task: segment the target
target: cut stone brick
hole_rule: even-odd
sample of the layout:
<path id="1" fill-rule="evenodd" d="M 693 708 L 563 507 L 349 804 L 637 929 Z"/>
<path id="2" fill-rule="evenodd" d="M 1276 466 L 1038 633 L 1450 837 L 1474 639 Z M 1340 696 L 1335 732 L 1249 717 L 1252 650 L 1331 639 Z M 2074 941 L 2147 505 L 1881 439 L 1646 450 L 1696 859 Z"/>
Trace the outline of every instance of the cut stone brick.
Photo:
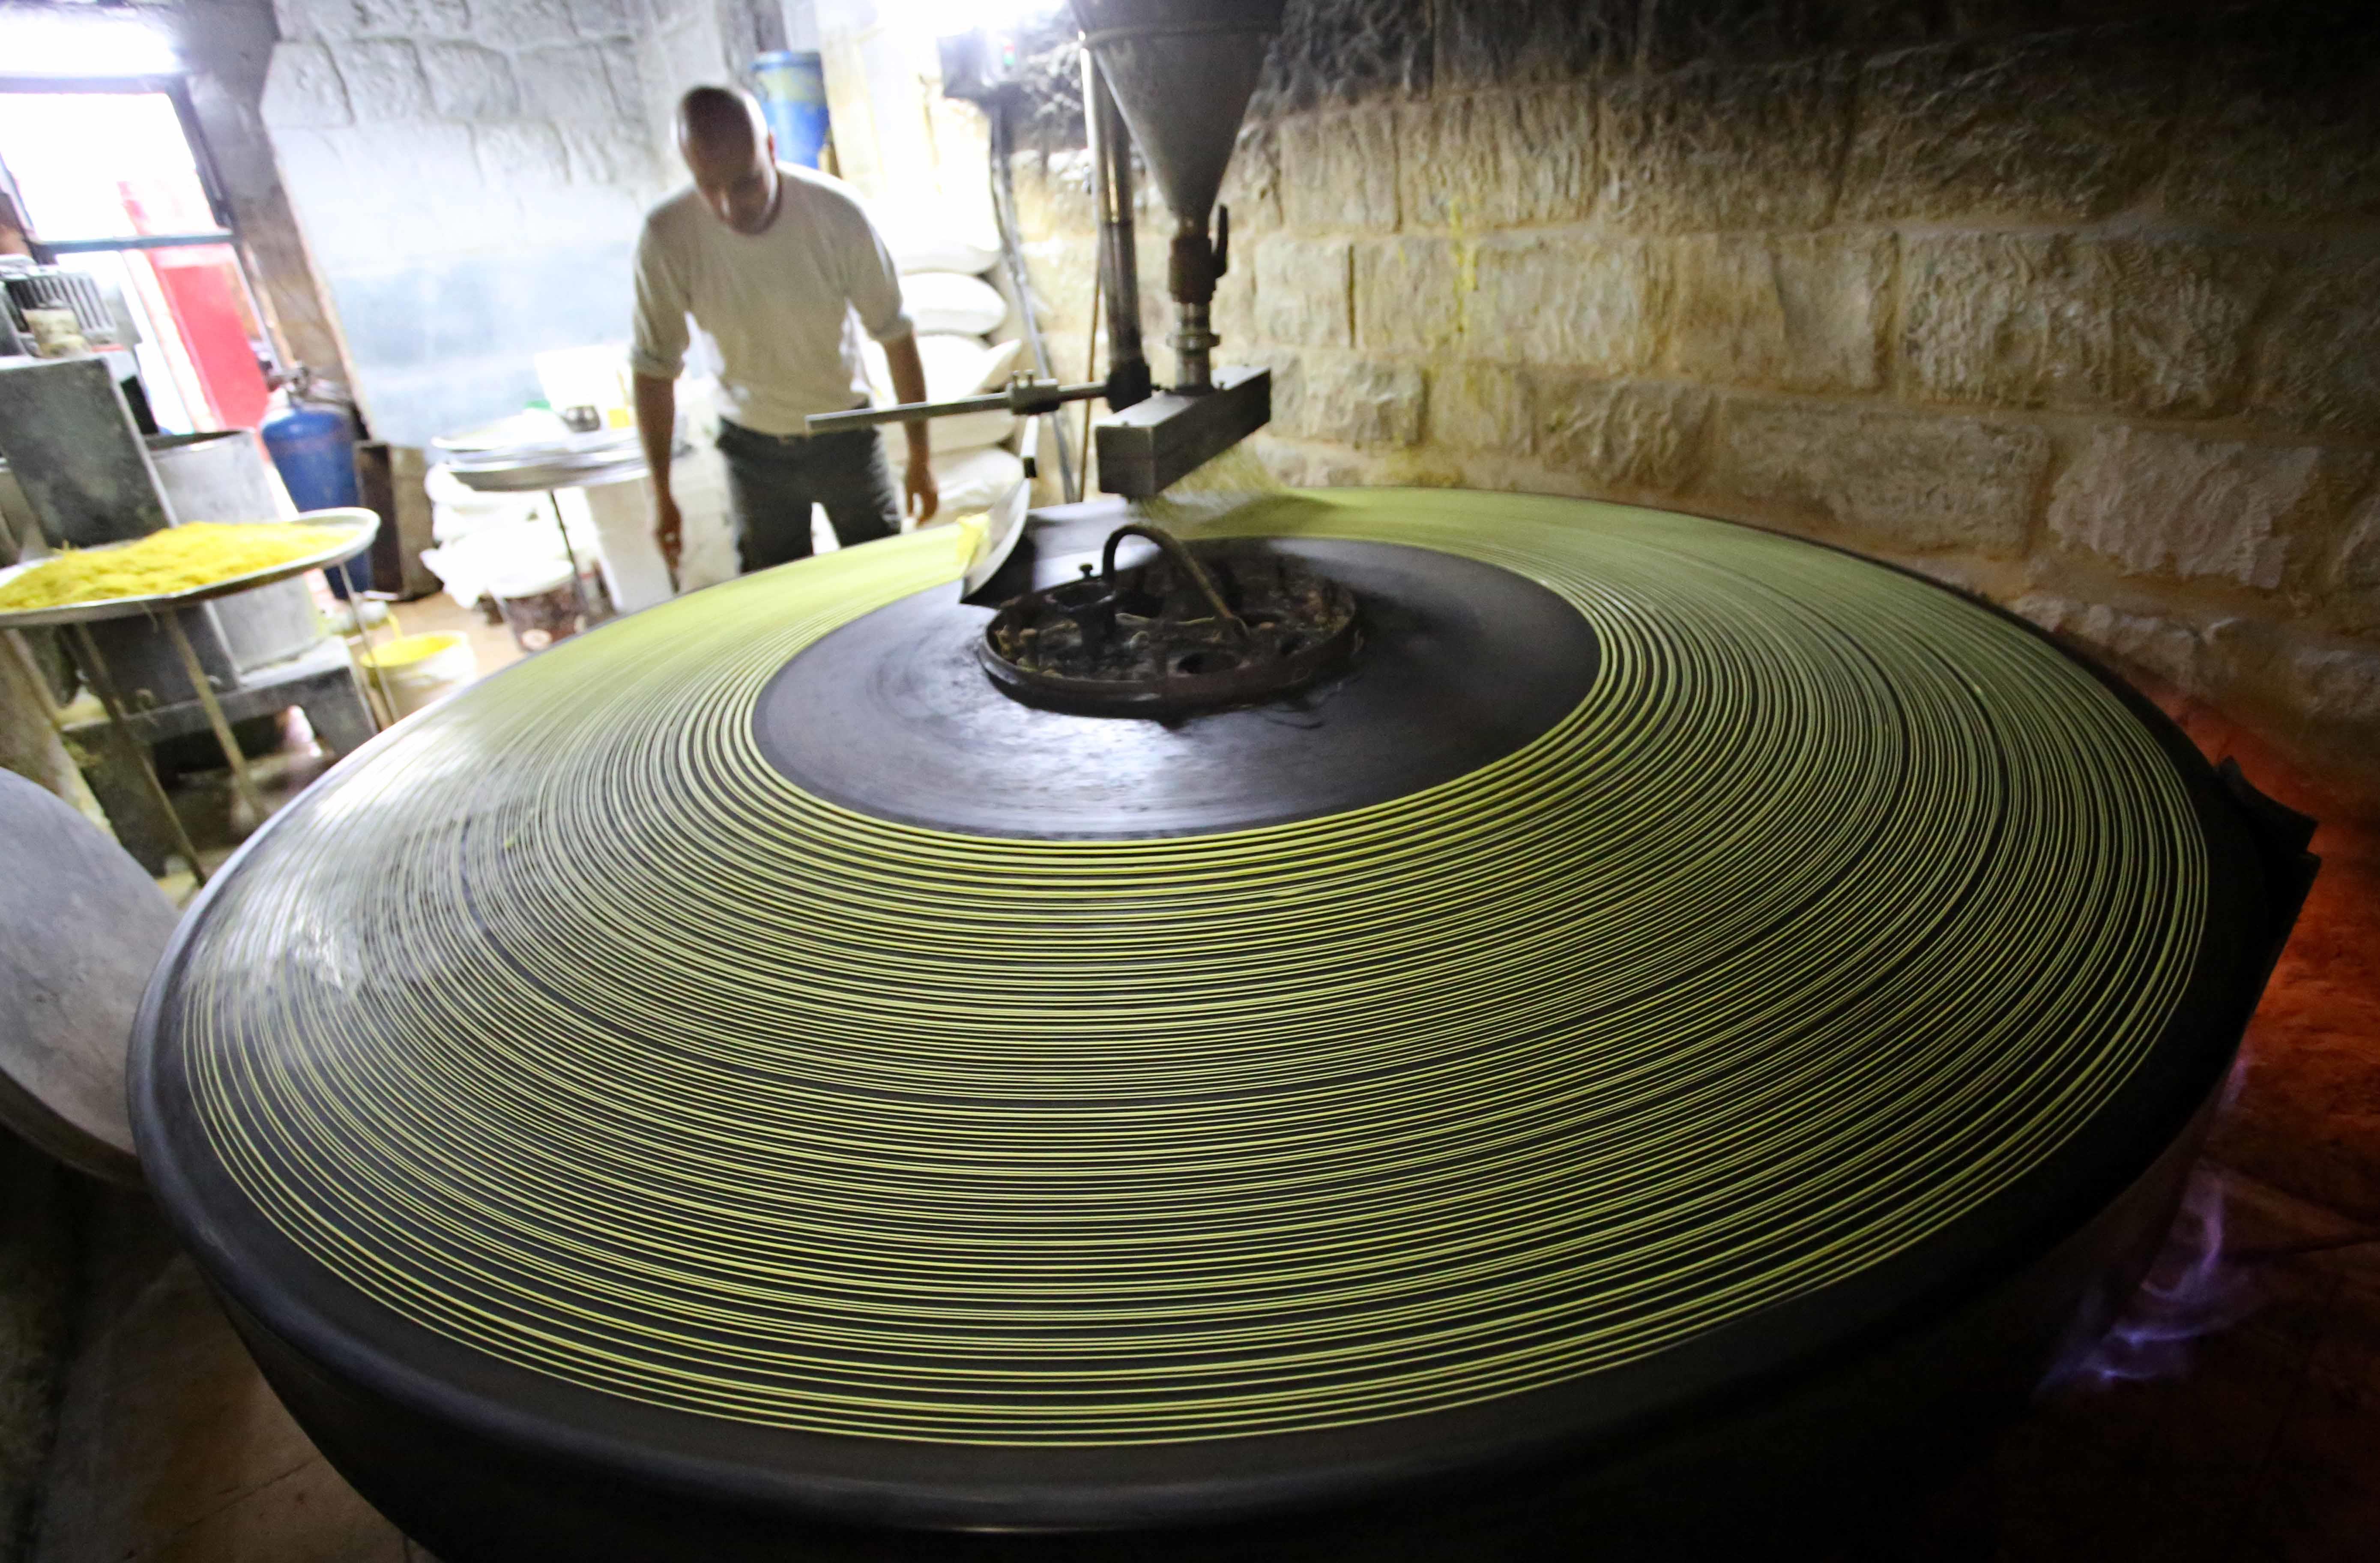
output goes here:
<path id="1" fill-rule="evenodd" d="M 473 138 L 481 177 L 494 190 L 549 188 L 568 183 L 571 172 L 569 153 L 561 129 L 549 123 L 531 122 L 487 125 L 478 128 Z"/>
<path id="2" fill-rule="evenodd" d="M 1963 42 L 1909 50 L 1868 61 L 1858 87 L 1860 111 L 1843 177 L 1842 215 L 1853 220 L 2097 217 L 2119 209 L 2143 190 L 2165 165 L 2185 69 L 2186 30 L 2146 24 L 2051 33 L 2011 42 Z"/>
<path id="3" fill-rule="evenodd" d="M 1648 240 L 1546 234 L 1504 236 L 1479 244 L 1475 254 L 1475 288 L 1467 317 L 1469 351 L 1481 358 L 1572 367 L 1604 377 L 1621 377 L 1651 367 L 1658 357 L 1669 289 L 1666 266 Z"/>
<path id="4" fill-rule="evenodd" d="M 2249 6 L 2211 19 L 2194 64 L 2191 110 L 2184 117 L 2176 160 L 2164 183 L 2167 205 L 2176 211 L 2298 223 L 2380 214 L 2380 94 L 2373 91 L 2372 63 L 2380 57 L 2380 8 L 2367 6 Z"/>
<path id="5" fill-rule="evenodd" d="M 2180 690 L 2196 692 L 2206 687 L 2203 639 L 2192 626 L 2155 616 L 2123 612 L 2103 604 L 2091 604 L 2050 593 L 2029 593 L 2010 605 L 2017 613 L 2048 631 L 2127 671 L 2144 671 Z"/>
<path id="6" fill-rule="evenodd" d="M 275 128 L 322 128 L 352 124 L 354 117 L 345 86 L 328 46 L 320 43 L 284 43 L 274 46 L 259 110 L 265 122 Z"/>
<path id="7" fill-rule="evenodd" d="M 1876 408 L 1853 408 L 1733 397 L 1720 403 L 1708 487 L 1762 506 L 1784 507 L 1876 543 L 1919 552 L 1964 548 L 1991 557 L 2016 557 L 2025 550 L 2034 502 L 2052 454 L 2048 436 L 2030 427 Z"/>
<path id="8" fill-rule="evenodd" d="M 2329 571 L 2326 583 L 2336 610 L 2350 627 L 2362 631 L 2380 629 L 2380 490 L 2374 491 L 2350 519 L 2347 531 Z"/>
<path id="9" fill-rule="evenodd" d="M 1405 227 L 1449 228 L 1464 235 L 1506 226 L 1570 221 L 1586 217 L 1596 200 L 1596 105 L 1585 87 L 1477 94 L 1403 106 L 1397 111 L 1399 214 Z"/>
<path id="10" fill-rule="evenodd" d="M 1281 131 L 1285 217 L 1293 226 L 1309 229 L 1361 229 L 1390 232 L 1398 226 L 1396 151 L 1391 110 L 1383 104 L 1351 111 L 1300 116 L 1285 123 Z"/>
<path id="11" fill-rule="evenodd" d="M 273 0 L 273 6 L 278 40 L 285 43 L 312 42 L 357 35 L 357 22 L 353 0 Z"/>
<path id="12" fill-rule="evenodd" d="M 2056 486 L 2047 519 L 2059 543 L 2103 556 L 2134 573 L 2216 579 L 2267 590 L 2281 587 L 2289 569 L 2293 543 L 2332 526 L 2368 464 L 2312 446 L 2275 446 L 2205 441 L 2185 434 L 2122 427 L 2100 431 Z"/>
<path id="13" fill-rule="evenodd" d="M 285 189 L 312 207 L 316 202 L 334 203 L 356 184 L 335 132 L 329 129 L 275 127 L 273 135 L 275 160 Z"/>
<path id="14" fill-rule="evenodd" d="M 504 0 L 492 6 L 482 0 L 476 9 L 473 37 L 488 45 L 508 51 L 540 47 L 568 43 L 582 35 L 573 18 L 574 0 Z"/>
<path id="15" fill-rule="evenodd" d="M 588 38 L 629 37 L 637 34 L 641 25 L 637 0 L 568 0 L 568 9 L 577 35 Z"/>
<path id="16" fill-rule="evenodd" d="M 1441 0 L 1436 8 L 1437 82 L 1442 91 L 1524 82 L 1566 81 L 1598 72 L 1628 69 L 1635 51 L 1641 0 Z"/>
<path id="17" fill-rule="evenodd" d="M 1427 93 L 1432 84 L 1432 0 L 1335 0 L 1330 4 L 1293 4 L 1285 11 L 1280 34 L 1268 52 L 1266 64 L 1249 109 L 1258 120 L 1306 110 L 1328 103 L 1354 101 L 1381 93 Z"/>
<path id="18" fill-rule="evenodd" d="M 1349 242 L 1343 239 L 1300 239 L 1276 235 L 1256 246 L 1256 330 L 1266 340 L 1301 346 L 1346 347 L 1351 341 Z"/>
<path id="19" fill-rule="evenodd" d="M 2119 239 L 2097 244 L 2113 308 L 2116 391 L 2121 406 L 2149 413 L 2211 417 L 2238 410 L 2246 389 L 2252 328 L 2284 268 L 2281 255 L 2273 250 L 2240 246 Z"/>
<path id="20" fill-rule="evenodd" d="M 1422 372 L 1417 366 L 1318 354 L 1301 354 L 1300 390 L 1294 400 L 1295 416 L 1287 428 L 1292 434 L 1359 446 L 1409 446 L 1420 442 L 1426 393 Z"/>
<path id="21" fill-rule="evenodd" d="M 1890 235 L 1835 233 L 1767 237 L 1744 235 L 1698 236 L 1677 241 L 1670 252 L 1675 282 L 1669 362 L 1671 372 L 1705 382 L 1815 391 L 1863 391 L 1881 385 L 1894 242 Z"/>
<path id="22" fill-rule="evenodd" d="M 1229 208 L 1232 235 L 1253 238 L 1281 227 L 1282 221 L 1280 139 L 1278 129 L 1270 124 L 1252 123 L 1243 125 L 1219 197 L 1219 203 Z M 1084 203 L 1086 218 L 1093 221 L 1087 197 Z"/>
<path id="23" fill-rule="evenodd" d="M 2327 258 L 2288 294 L 2279 312 L 2264 333 L 2254 381 L 2253 414 L 2284 428 L 2311 433 L 2380 433 L 2380 253 Z"/>
<path id="24" fill-rule="evenodd" d="M 514 68 L 525 116 L 563 122 L 636 123 L 641 118 L 633 54 L 625 43 L 589 43 L 559 48 L 533 50 L 515 56 Z"/>
<path id="25" fill-rule="evenodd" d="M 442 117 L 473 120 L 503 120 L 516 116 L 520 102 L 509 61 L 502 55 L 468 43 L 432 43 L 422 47 L 421 61 L 434 107 Z"/>
<path id="26" fill-rule="evenodd" d="M 1548 466 L 1586 475 L 1603 482 L 1633 488 L 1676 491 L 1688 487 L 1700 465 L 1713 397 L 1699 386 L 1657 384 L 1596 382 L 1580 376 L 1539 373 L 1532 378 L 1537 451 Z"/>
<path id="27" fill-rule="evenodd" d="M 1274 435 L 1301 435 L 1306 428 L 1305 368 L 1302 354 L 1276 348 L 1268 353 L 1267 361 L 1271 376 L 1272 420 L 1268 427 Z"/>
<path id="28" fill-rule="evenodd" d="M 1831 58 L 1767 67 L 1696 67 L 1658 78 L 1616 82 L 1606 91 L 1600 142 L 1603 221 L 1632 231 L 1674 233 L 1732 229 L 1808 228 L 1828 221 L 1835 176 L 1850 129 L 1852 73 Z"/>
<path id="29" fill-rule="evenodd" d="M 1079 236 L 1063 236 L 1025 242 L 1021 247 L 1030 285 L 1038 300 L 1045 307 L 1051 328 L 1085 332 L 1091 328 L 1091 306 L 1098 263 L 1097 239 Z"/>
<path id="30" fill-rule="evenodd" d="M 1220 341 L 1230 348 L 1217 361 L 1224 363 L 1251 362 L 1252 348 L 1263 335 L 1257 330 L 1256 274 L 1254 263 L 1244 257 L 1235 257 L 1228 274 L 1219 281 L 1211 310 L 1211 327 Z"/>
<path id="31" fill-rule="evenodd" d="M 1357 344 L 1367 349 L 1438 350 L 1451 347 L 1463 340 L 1465 307 L 1464 267 L 1459 246 L 1454 241 L 1436 238 L 1390 238 L 1357 243 L 1354 256 L 1354 298 Z"/>
<path id="32" fill-rule="evenodd" d="M 1912 387 L 1926 398 L 2032 407 L 2054 404 L 2096 406 L 2114 400 L 2114 333 L 2095 250 L 2065 236 L 1965 235 L 1911 238 L 1903 247 L 1906 307 L 1903 354 Z"/>
<path id="33" fill-rule="evenodd" d="M 561 128 L 572 178 L 577 184 L 608 186 L 638 192 L 653 191 L 659 181 L 652 147 L 635 125 L 601 126 L 573 125 Z"/>
<path id="34" fill-rule="evenodd" d="M 327 19 L 327 13 L 344 11 L 345 28 L 339 35 L 414 38 L 470 36 L 475 19 L 469 0 L 311 0 L 316 17 Z M 479 19 L 483 29 L 509 5 L 520 4 L 520 0 L 482 0 Z"/>
<path id="35" fill-rule="evenodd" d="M 1698 61 L 1754 62 L 1807 56 L 1832 49 L 1871 53 L 1930 42 L 1973 22 L 1971 7 L 1925 5 L 1811 3 L 1807 0 L 1654 0 L 1645 7 L 1640 59 L 1646 68 L 1664 69 Z"/>
<path id="36" fill-rule="evenodd" d="M 1531 384 L 1525 372 L 1510 366 L 1475 363 L 1452 363 L 1430 370 L 1427 397 L 1427 428 L 1431 442 L 1459 449 L 1525 454 L 1535 447 L 1536 421 Z"/>
<path id="37" fill-rule="evenodd" d="M 2235 409 L 2244 390 L 2251 327 L 2281 269 L 2280 257 L 2267 249 L 2191 241 L 2106 240 L 2029 235 L 1949 235 L 1910 239 L 1906 250 L 1906 329 L 1903 350 L 1912 387 L 1927 397 L 2021 406 L 2120 406 L 2145 412 L 2210 415 Z"/>
<path id="38" fill-rule="evenodd" d="M 2369 752 L 2371 744 L 2380 737 L 2380 652 L 2344 643 L 2316 643 L 2293 644 L 2283 659 L 2285 687 L 2291 708 L 2330 743 L 2347 753 Z"/>
<path id="39" fill-rule="evenodd" d="M 1051 153 L 1020 153 L 1014 155 L 1011 165 L 1020 231 L 1026 236 L 1087 235 L 1096 232 L 1096 211 L 1088 191 L 1089 160 L 1086 152 Z M 1238 223 L 1238 213 L 1234 211 L 1234 227 Z"/>
<path id="40" fill-rule="evenodd" d="M 414 43 L 400 40 L 358 40 L 336 44 L 335 53 L 355 116 L 359 121 L 414 120 L 429 117 L 431 112 L 431 91 Z"/>

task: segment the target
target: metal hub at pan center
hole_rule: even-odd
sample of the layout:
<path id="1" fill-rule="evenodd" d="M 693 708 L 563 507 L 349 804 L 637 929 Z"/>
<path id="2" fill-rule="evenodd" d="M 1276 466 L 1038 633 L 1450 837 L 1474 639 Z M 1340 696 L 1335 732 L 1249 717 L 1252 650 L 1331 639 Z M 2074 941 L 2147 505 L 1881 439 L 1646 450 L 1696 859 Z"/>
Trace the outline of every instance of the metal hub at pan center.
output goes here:
<path id="1" fill-rule="evenodd" d="M 1346 665 L 1358 641 L 1356 598 L 1347 587 L 1298 559 L 1245 539 L 1188 545 L 1159 527 L 1136 523 L 1121 526 L 1106 539 L 1099 570 L 1085 563 L 1079 579 L 1023 595 L 1005 604 L 987 628 L 978 652 L 982 665 L 1001 691 L 1026 703 L 1084 714 L 1161 717 L 1260 702 L 1290 694 Z M 1131 535 L 1157 543 L 1159 556 L 1139 567 L 1118 569 L 1117 545 Z"/>

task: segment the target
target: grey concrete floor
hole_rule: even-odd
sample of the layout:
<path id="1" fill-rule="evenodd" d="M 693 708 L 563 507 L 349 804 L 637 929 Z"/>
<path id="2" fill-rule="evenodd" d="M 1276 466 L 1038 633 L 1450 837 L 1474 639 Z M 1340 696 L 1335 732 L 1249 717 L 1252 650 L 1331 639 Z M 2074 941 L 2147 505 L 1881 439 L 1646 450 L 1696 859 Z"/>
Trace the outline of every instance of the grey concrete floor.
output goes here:
<path id="1" fill-rule="evenodd" d="M 351 1490 L 319 1455 L 267 1387 L 198 1275 L 144 1197 L 108 1191 L 91 1199 L 85 1296 L 34 1532 L 34 1563 L 416 1563 L 428 1557 Z"/>

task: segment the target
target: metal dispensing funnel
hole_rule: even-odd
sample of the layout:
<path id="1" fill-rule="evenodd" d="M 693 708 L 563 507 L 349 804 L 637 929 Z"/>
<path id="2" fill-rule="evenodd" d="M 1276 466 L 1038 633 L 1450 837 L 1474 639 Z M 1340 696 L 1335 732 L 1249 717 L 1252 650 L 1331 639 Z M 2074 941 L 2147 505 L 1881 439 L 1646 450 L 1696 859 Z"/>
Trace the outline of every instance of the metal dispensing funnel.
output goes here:
<path id="1" fill-rule="evenodd" d="M 1177 305 L 1177 327 L 1171 339 L 1180 366 L 1175 391 L 1194 393 L 1212 388 L 1209 312 L 1216 282 L 1228 265 L 1228 214 L 1211 238 L 1208 222 L 1270 39 L 1280 30 L 1283 0 L 1073 0 L 1073 9 L 1088 49 L 1177 222 L 1169 264 L 1169 289 Z"/>
<path id="2" fill-rule="evenodd" d="M 1063 385 L 1051 378 L 1017 376 L 1003 390 L 952 400 L 810 415 L 806 427 L 813 434 L 996 409 L 1028 417 L 1051 413 L 1066 402 L 1104 397 L 1111 414 L 1095 429 L 1100 486 L 1133 498 L 1153 495 L 1267 424 L 1271 414 L 1269 370 L 1212 367 L 1211 301 L 1229 260 L 1229 215 L 1215 203 L 1271 38 L 1280 30 L 1284 0 L 1071 0 L 1084 37 L 1087 125 L 1097 172 L 1109 369 L 1105 381 Z M 1169 290 L 1175 302 L 1176 383 L 1154 392 L 1141 338 L 1129 141 L 1137 144 L 1176 220 L 1168 265 Z"/>

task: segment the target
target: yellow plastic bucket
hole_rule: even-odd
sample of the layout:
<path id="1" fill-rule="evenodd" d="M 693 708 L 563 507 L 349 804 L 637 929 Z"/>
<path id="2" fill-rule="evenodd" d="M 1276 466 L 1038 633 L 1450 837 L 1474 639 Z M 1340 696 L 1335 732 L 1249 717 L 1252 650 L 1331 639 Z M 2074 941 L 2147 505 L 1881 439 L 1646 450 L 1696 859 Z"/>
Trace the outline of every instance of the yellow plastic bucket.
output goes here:
<path id="1" fill-rule="evenodd" d="M 359 652 L 358 660 L 367 677 L 378 683 L 384 680 L 399 718 L 429 706 L 469 685 L 478 676 L 477 659 L 465 634 L 446 630 L 406 636 Z"/>

